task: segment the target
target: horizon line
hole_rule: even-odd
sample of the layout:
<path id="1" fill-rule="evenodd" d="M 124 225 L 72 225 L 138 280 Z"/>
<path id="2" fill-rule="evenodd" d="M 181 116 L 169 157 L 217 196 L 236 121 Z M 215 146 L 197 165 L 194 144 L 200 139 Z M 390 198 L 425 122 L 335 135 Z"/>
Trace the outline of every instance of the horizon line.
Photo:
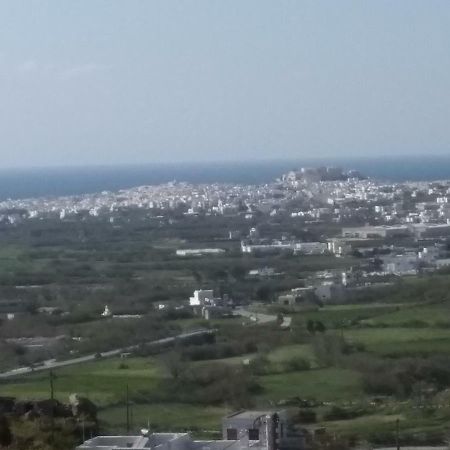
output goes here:
<path id="1" fill-rule="evenodd" d="M 145 167 L 159 167 L 182 166 L 186 167 L 199 165 L 200 166 L 230 166 L 244 164 L 250 164 L 289 163 L 314 162 L 326 164 L 327 160 L 331 162 L 369 161 L 384 159 L 388 159 L 392 161 L 412 158 L 417 159 L 425 158 L 433 160 L 444 159 L 450 159 L 450 154 L 433 154 L 429 155 L 419 154 L 406 154 L 402 155 L 388 154 L 380 155 L 358 155 L 336 156 L 311 156 L 280 158 L 272 158 L 274 157 L 253 159 L 249 158 L 233 160 L 184 160 L 176 161 L 132 162 L 102 163 L 86 163 L 66 165 L 59 164 L 22 166 L 10 166 L 0 167 L 0 172 L 11 171 L 58 170 L 101 169 L 109 169 Z"/>

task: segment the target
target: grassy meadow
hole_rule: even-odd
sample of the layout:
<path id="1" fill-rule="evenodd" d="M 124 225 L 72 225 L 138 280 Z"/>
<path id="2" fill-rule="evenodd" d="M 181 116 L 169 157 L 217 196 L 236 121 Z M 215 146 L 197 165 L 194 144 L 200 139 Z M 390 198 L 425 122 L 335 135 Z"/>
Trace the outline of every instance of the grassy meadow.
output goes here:
<path id="1" fill-rule="evenodd" d="M 294 330 L 285 332 L 277 342 L 263 351 L 270 369 L 255 376 L 261 390 L 252 397 L 253 407 L 260 408 L 289 405 L 295 405 L 296 399 L 311 400 L 316 404 L 317 424 L 333 431 L 357 434 L 376 441 L 379 436 L 391 437 L 397 418 L 401 421 L 405 440 L 427 436 L 440 436 L 444 431 L 450 418 L 450 401 L 431 398 L 427 407 L 434 406 L 426 412 L 422 407 L 418 408 L 415 396 L 406 400 L 388 396 L 379 404 L 372 403 L 375 396 L 366 391 L 361 373 L 341 363 L 329 366 L 323 365 L 318 358 L 315 348 L 315 337 L 308 337 L 298 331 L 309 320 L 322 320 L 326 327 L 325 335 L 340 337 L 350 344 L 358 344 L 361 348 L 356 355 L 367 355 L 376 358 L 394 358 L 450 354 L 450 329 L 442 326 L 446 305 L 419 305 L 406 303 L 393 305 L 384 304 L 332 306 L 324 307 L 320 311 L 294 314 Z M 161 397 L 161 392 L 170 387 L 171 379 L 164 361 L 164 356 L 105 359 L 55 370 L 55 397 L 65 402 L 72 392 L 89 397 L 99 406 L 99 416 L 103 430 L 125 430 L 125 392 L 128 384 L 130 393 L 133 427 L 138 428 L 150 423 L 155 430 L 190 430 L 199 435 L 220 432 L 220 417 L 233 410 L 232 404 L 222 403 L 200 404 Z M 41 372 L 2 382 L 1 393 L 22 398 L 46 398 L 50 394 L 48 373 Z M 260 356 L 260 351 L 240 355 L 190 363 L 191 367 L 205 367 L 211 364 L 222 364 L 238 368 Z M 345 408 L 357 408 L 359 412 L 355 416 L 342 419 L 332 417 L 329 412 L 332 407 Z M 236 327 L 245 327 L 240 319 L 214 321 L 214 325 L 230 332 Z M 308 369 L 286 369 L 286 365 L 299 359 L 308 362 Z M 178 321 L 183 330 L 201 325 L 200 321 L 183 319 Z M 253 334 L 258 329 L 256 324 L 245 333 Z"/>

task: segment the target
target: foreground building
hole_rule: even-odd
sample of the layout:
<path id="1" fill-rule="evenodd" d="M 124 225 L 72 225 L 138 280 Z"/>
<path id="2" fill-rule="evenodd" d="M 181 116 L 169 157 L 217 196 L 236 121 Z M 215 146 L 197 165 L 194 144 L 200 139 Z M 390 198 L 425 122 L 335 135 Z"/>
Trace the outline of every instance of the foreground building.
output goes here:
<path id="1" fill-rule="evenodd" d="M 246 450 L 254 449 L 259 450 L 302 450 L 305 446 L 305 436 L 301 433 L 291 433 L 289 426 L 289 419 L 286 411 L 240 411 L 224 418 L 222 422 L 222 440 L 194 440 L 188 433 L 151 433 L 147 430 L 142 430 L 142 434 L 137 436 L 98 436 L 88 440 L 78 447 L 77 450 L 122 450 L 129 449 L 142 450 L 146 449 L 161 450 Z"/>

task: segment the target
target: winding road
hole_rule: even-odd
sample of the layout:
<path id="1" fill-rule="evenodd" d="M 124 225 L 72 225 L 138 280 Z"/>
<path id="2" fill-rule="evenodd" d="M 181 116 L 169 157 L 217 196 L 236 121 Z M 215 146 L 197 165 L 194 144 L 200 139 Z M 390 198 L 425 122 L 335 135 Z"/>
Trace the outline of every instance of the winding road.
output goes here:
<path id="1" fill-rule="evenodd" d="M 44 361 L 40 365 L 33 367 L 23 367 L 0 373 L 0 379 L 5 379 L 36 372 L 54 369 L 72 365 L 84 363 L 95 360 L 99 358 L 108 358 L 117 356 L 123 353 L 131 352 L 139 348 L 141 344 L 130 346 L 99 353 L 92 354 L 84 356 L 61 361 L 57 361 L 53 359 Z M 209 330 L 203 329 L 183 333 L 176 336 L 170 337 L 148 342 L 143 345 L 148 346 L 152 346 L 165 345 L 173 343 L 177 340 L 185 340 L 197 336 L 201 336 L 215 333 L 215 330 Z"/>

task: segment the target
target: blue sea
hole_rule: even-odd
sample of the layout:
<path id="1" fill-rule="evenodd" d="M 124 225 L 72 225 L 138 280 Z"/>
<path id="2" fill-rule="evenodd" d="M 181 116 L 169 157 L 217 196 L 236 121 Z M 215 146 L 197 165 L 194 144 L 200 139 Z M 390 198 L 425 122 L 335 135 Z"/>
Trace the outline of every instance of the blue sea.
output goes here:
<path id="1" fill-rule="evenodd" d="M 176 180 L 197 183 L 223 182 L 249 184 L 258 184 L 272 181 L 285 172 L 304 166 L 316 167 L 322 165 L 335 166 L 362 171 L 364 175 L 387 181 L 403 181 L 407 180 L 424 181 L 450 179 L 450 156 L 435 157 L 371 158 L 342 158 L 257 161 L 251 161 L 231 163 L 198 163 L 109 166 L 98 166 L 67 168 L 10 169 L 0 171 L 0 200 L 47 196 L 75 195 L 98 192 L 105 190 L 114 191 L 141 185 L 158 184 Z"/>

